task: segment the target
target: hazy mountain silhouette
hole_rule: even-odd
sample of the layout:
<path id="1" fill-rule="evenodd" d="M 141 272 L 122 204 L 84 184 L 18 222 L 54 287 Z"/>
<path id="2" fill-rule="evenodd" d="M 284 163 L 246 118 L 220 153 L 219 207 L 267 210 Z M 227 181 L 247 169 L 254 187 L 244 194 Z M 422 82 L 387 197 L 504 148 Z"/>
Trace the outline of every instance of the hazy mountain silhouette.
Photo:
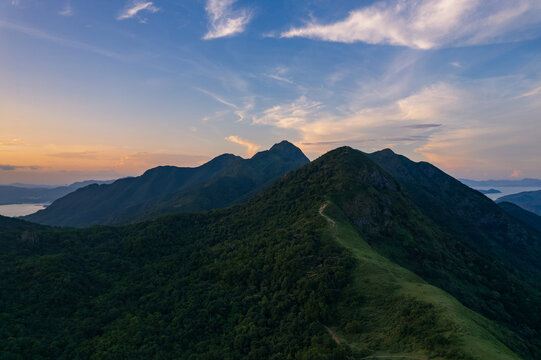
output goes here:
<path id="1" fill-rule="evenodd" d="M 510 202 L 538 215 L 541 215 L 541 190 L 536 191 L 530 191 L 522 192 L 501 197 L 496 202 Z"/>
<path id="2" fill-rule="evenodd" d="M 77 182 L 67 186 L 58 186 L 54 187 L 35 185 L 16 184 L 8 185 L 0 185 L 0 205 L 31 203 L 49 203 L 78 189 L 93 184 L 108 184 L 113 182 L 113 180 L 108 181 L 86 180 L 88 181 Z"/>
<path id="3" fill-rule="evenodd" d="M 80 227 L 101 224 L 116 224 L 154 218 L 161 215 L 174 212 L 200 211 L 228 206 L 241 201 L 264 189 L 281 176 L 309 162 L 302 151 L 287 141 L 275 145 L 269 150 L 260 152 L 248 159 L 229 154 L 221 155 L 203 165 L 193 168 L 185 168 L 170 166 L 162 166 L 148 170 L 142 176 L 117 180 L 112 184 L 87 186 L 56 201 L 47 208 L 24 218 L 30 221 L 48 225 Z"/>

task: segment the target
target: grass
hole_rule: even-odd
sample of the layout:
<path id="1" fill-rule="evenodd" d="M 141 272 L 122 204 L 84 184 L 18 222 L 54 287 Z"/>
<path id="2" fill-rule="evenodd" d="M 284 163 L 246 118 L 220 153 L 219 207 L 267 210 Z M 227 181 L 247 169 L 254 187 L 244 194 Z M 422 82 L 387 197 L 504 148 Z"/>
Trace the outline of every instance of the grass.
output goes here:
<path id="1" fill-rule="evenodd" d="M 428 284 L 415 274 L 380 255 L 365 242 L 345 218 L 338 207 L 330 203 L 323 212 L 336 222 L 335 226 L 329 225 L 328 235 L 333 237 L 337 242 L 349 250 L 358 262 L 353 273 L 353 280 L 342 306 L 338 311 L 343 312 L 341 317 L 349 320 L 331 328 L 341 341 L 345 342 L 352 348 L 357 359 L 369 356 L 383 356 L 378 359 L 396 359 L 399 355 L 406 359 L 479 359 L 508 360 L 520 358 L 499 341 L 498 337 L 505 336 L 504 330 L 494 323 L 460 304 L 457 300 L 444 291 Z M 353 314 L 351 305 L 352 301 L 357 303 Z"/>

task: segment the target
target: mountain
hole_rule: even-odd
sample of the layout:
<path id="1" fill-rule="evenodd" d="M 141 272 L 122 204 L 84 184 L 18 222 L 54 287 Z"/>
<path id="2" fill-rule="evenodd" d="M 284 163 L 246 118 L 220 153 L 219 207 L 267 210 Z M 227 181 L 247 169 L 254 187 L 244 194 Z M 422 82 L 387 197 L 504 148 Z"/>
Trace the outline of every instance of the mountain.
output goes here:
<path id="1" fill-rule="evenodd" d="M 347 147 L 334 150 L 277 180 L 273 185 L 243 203 L 223 209 L 194 214 L 177 214 L 126 226 L 73 229 L 49 228 L 19 221 L 0 226 L 0 337 L 0 356 L 4 358 L 60 358 L 359 359 L 368 357 L 454 359 L 537 359 L 541 357 L 540 320 L 541 289 L 538 273 L 530 258 L 520 259 L 528 264 L 520 267 L 508 258 L 522 257 L 524 251 L 539 255 L 539 233 L 516 222 L 480 193 L 463 189 L 463 203 L 446 194 L 457 184 L 428 163 L 414 163 L 388 151 L 368 155 Z M 524 239 L 506 238 L 515 233 L 503 231 L 498 238 L 484 228 L 484 218 L 462 219 L 471 215 L 477 205 L 523 233 Z M 467 235 L 472 229 L 455 229 L 452 224 L 472 224 L 483 230 L 482 245 Z M 419 202 L 439 180 L 441 185 L 425 207 Z M 376 158 L 402 177 L 402 181 L 370 159 Z M 449 227 L 440 221 L 443 215 L 449 216 Z M 439 203 L 457 208 L 438 208 Z"/>
<path id="2" fill-rule="evenodd" d="M 100 224 L 119 224 L 154 218 L 168 213 L 201 211 L 228 206 L 246 199 L 270 185 L 274 181 L 288 172 L 309 162 L 303 152 L 286 140 L 273 146 L 270 150 L 259 152 L 249 159 L 245 159 L 229 154 L 219 156 L 200 167 L 192 168 L 184 168 L 169 166 L 163 166 L 148 170 L 139 177 L 120 179 L 109 185 L 94 185 L 88 186 L 57 200 L 47 208 L 24 218 L 30 221 L 48 225 L 61 226 L 82 227 Z"/>
<path id="3" fill-rule="evenodd" d="M 474 188 L 483 187 L 504 187 L 508 186 L 517 187 L 541 187 L 541 179 L 526 178 L 519 180 L 481 180 L 481 181 L 465 179 L 458 179 L 464 184 Z"/>
<path id="4" fill-rule="evenodd" d="M 540 234 L 532 233 L 530 228 L 518 223 L 497 206 L 494 202 L 479 192 L 470 188 L 427 162 L 414 162 L 403 156 L 396 154 L 391 150 L 387 149 L 367 155 L 402 184 L 406 193 L 424 213 L 428 217 L 444 230 L 455 235 L 455 237 L 480 251 L 488 251 L 490 255 L 501 259 L 510 266 L 517 267 L 529 272 L 541 275 L 541 263 L 537 260 L 541 253 Z M 511 252 L 517 254 L 516 258 L 507 256 Z M 536 250 L 531 252 L 530 246 L 534 246 Z"/>
<path id="5" fill-rule="evenodd" d="M 480 193 L 485 194 L 498 194 L 502 192 L 496 189 L 490 188 L 492 189 L 484 190 L 478 190 Z"/>
<path id="6" fill-rule="evenodd" d="M 524 209 L 531 212 L 541 216 L 541 190 L 537 191 L 528 191 L 510 195 L 504 196 L 496 200 L 499 202 L 509 202 L 519 206 Z"/>
<path id="7" fill-rule="evenodd" d="M 107 184 L 113 181 L 103 181 L 89 180 L 87 181 L 77 182 L 67 186 L 51 187 L 32 185 L 27 185 L 21 184 L 16 186 L 12 185 L 0 185 L 0 205 L 31 203 L 49 203 L 70 193 L 80 188 L 93 184 Z"/>
<path id="8" fill-rule="evenodd" d="M 498 206 L 509 215 L 515 219 L 541 232 L 541 216 L 537 215 L 534 213 L 526 210 L 512 203 L 503 201 L 505 202 L 498 202 Z"/>

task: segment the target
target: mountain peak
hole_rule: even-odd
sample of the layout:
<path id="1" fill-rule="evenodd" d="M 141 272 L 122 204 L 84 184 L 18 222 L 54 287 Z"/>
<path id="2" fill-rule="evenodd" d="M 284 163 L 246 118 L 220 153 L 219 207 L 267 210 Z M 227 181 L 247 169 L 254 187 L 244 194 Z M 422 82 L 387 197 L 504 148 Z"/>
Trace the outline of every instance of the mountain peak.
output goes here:
<path id="1" fill-rule="evenodd" d="M 254 155 L 251 159 L 261 156 L 265 154 L 271 154 L 276 155 L 283 159 L 294 161 L 298 161 L 302 163 L 306 163 L 310 162 L 310 161 L 299 148 L 294 145 L 286 140 L 280 142 L 273 145 L 269 150 L 260 152 Z"/>
<path id="2" fill-rule="evenodd" d="M 286 140 L 284 140 L 280 142 L 273 145 L 269 150 L 270 151 L 281 151 L 279 152 L 295 150 L 296 151 L 300 151 L 300 149 L 293 144 Z"/>

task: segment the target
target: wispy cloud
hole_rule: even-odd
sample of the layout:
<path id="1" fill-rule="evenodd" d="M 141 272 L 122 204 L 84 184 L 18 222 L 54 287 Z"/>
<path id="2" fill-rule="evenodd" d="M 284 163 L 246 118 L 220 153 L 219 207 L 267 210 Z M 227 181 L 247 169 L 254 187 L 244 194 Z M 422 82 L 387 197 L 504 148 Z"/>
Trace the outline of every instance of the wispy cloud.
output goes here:
<path id="1" fill-rule="evenodd" d="M 5 141 L 0 141 L 0 147 L 15 146 L 19 146 L 26 145 L 24 142 L 19 139 L 15 138 L 16 139 L 13 139 Z"/>
<path id="2" fill-rule="evenodd" d="M 445 46 L 482 44 L 494 41 L 506 40 L 507 36 L 518 36 L 521 31 L 530 29 L 541 21 L 541 3 L 537 0 L 517 0 L 513 1 L 499 0 L 482 1 L 478 0 L 441 0 L 395 1 L 390 0 L 352 11 L 345 19 L 329 24 L 313 21 L 304 26 L 291 28 L 280 35 L 285 38 L 300 37 L 346 43 L 362 42 L 372 44 L 382 44 L 404 46 L 419 49 L 428 49 Z"/>
<path id="3" fill-rule="evenodd" d="M 294 83 L 293 81 L 289 79 L 282 76 L 270 74 L 265 74 L 266 77 L 279 81 L 289 84 L 293 85 Z"/>
<path id="4" fill-rule="evenodd" d="M 237 0 L 208 0 L 205 8 L 209 19 L 209 30 L 203 39 L 207 40 L 231 36 L 243 32 L 246 26 L 251 21 L 251 13 L 246 9 L 234 10 L 233 5 Z"/>
<path id="5" fill-rule="evenodd" d="M 271 125 L 282 128 L 303 128 L 308 122 L 312 116 L 319 113 L 323 106 L 323 104 L 319 102 L 309 100 L 306 96 L 302 96 L 290 104 L 280 104 L 263 111 L 260 115 L 253 118 L 253 122 L 256 124 L 260 124 Z"/>
<path id="6" fill-rule="evenodd" d="M 431 129 L 443 126 L 440 124 L 426 123 L 428 124 L 415 124 L 401 126 L 404 128 L 415 129 Z"/>
<path id="7" fill-rule="evenodd" d="M 540 86 L 521 94 L 516 97 L 516 99 L 522 98 L 529 97 L 539 94 L 541 94 L 541 86 Z"/>
<path id="8" fill-rule="evenodd" d="M 37 38 L 50 41 L 58 44 L 76 49 L 81 50 L 116 59 L 126 61 L 128 58 L 118 53 L 100 48 L 92 45 L 68 39 L 55 35 L 46 32 L 41 30 L 23 25 L 21 25 L 0 20 L 0 28 L 2 28 L 21 33 Z"/>
<path id="9" fill-rule="evenodd" d="M 209 96 L 215 100 L 225 105 L 234 109 L 238 109 L 240 108 L 236 105 L 223 99 L 223 98 L 207 90 L 201 88 L 197 88 L 195 89 Z"/>
<path id="10" fill-rule="evenodd" d="M 64 6 L 62 9 L 58 14 L 66 17 L 73 16 L 73 9 L 69 0 Z"/>
<path id="11" fill-rule="evenodd" d="M 37 170 L 41 168 L 38 166 L 21 166 L 4 164 L 0 164 L 0 171 L 6 171 L 25 170 Z"/>
<path id="12" fill-rule="evenodd" d="M 225 139 L 229 141 L 240 145 L 245 147 L 247 151 L 247 155 L 249 156 L 253 156 L 261 147 L 260 145 L 256 143 L 249 140 L 244 139 L 237 136 L 229 136 L 225 138 Z"/>
<path id="13" fill-rule="evenodd" d="M 122 12 L 118 15 L 117 20 L 121 20 L 133 18 L 139 13 L 143 11 L 154 13 L 158 12 L 160 9 L 155 6 L 153 2 L 147 1 L 136 0 L 128 4 Z"/>
<path id="14" fill-rule="evenodd" d="M 49 154 L 49 156 L 58 158 L 67 159 L 95 159 L 103 155 L 96 151 L 72 151 L 70 152 L 61 152 Z"/>
<path id="15" fill-rule="evenodd" d="M 413 149 L 426 144 L 430 139 L 433 132 L 441 131 L 443 127 L 441 123 L 427 122 L 435 119 L 448 118 L 457 106 L 464 104 L 467 97 L 462 91 L 448 84 L 442 83 L 437 83 L 423 88 L 412 94 L 395 99 L 388 99 L 382 104 L 375 106 L 362 106 L 358 109 L 346 110 L 333 109 L 325 106 L 320 102 L 308 99 L 305 95 L 292 102 L 277 105 L 267 109 L 253 116 L 253 124 L 274 126 L 281 129 L 294 130 L 300 137 L 300 142 L 304 150 L 314 153 L 321 153 L 329 150 L 330 146 L 340 144 L 360 144 L 362 149 L 379 148 L 395 142 Z"/>

